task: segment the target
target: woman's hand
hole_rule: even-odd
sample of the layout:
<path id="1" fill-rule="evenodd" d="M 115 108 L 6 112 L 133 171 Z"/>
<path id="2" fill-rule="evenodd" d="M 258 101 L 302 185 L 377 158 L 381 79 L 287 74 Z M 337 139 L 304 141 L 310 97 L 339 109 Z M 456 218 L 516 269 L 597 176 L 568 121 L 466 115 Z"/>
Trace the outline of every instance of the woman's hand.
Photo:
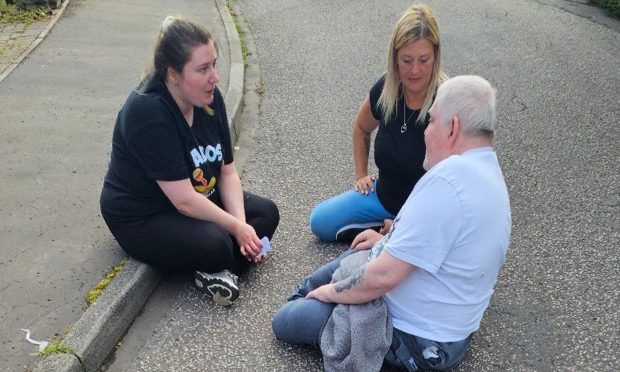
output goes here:
<path id="1" fill-rule="evenodd" d="M 246 223 L 239 221 L 239 223 L 235 230 L 234 234 L 233 234 L 240 248 L 240 251 L 248 261 L 255 261 L 254 258 L 257 254 L 259 254 L 262 248 L 262 244 L 255 231 L 253 227 Z"/>
<path id="2" fill-rule="evenodd" d="M 360 178 L 356 180 L 354 184 L 354 188 L 356 191 L 368 196 L 368 192 L 374 192 L 374 182 L 376 178 L 374 175 L 368 175 L 366 176 L 360 177 Z"/>
<path id="3" fill-rule="evenodd" d="M 366 250 L 372 248 L 375 243 L 383 237 L 383 235 L 371 229 L 367 229 L 358 234 L 354 239 L 352 243 L 350 248 L 356 250 Z"/>
<path id="4" fill-rule="evenodd" d="M 266 253 L 258 257 L 253 257 L 251 261 L 257 264 L 268 258 L 268 253 Z"/>
<path id="5" fill-rule="evenodd" d="M 368 161 L 371 144 L 371 136 L 373 132 L 379 125 L 379 121 L 374 118 L 372 113 L 369 96 L 367 96 L 359 109 L 353 124 L 352 133 L 353 156 L 356 180 L 353 185 L 356 191 L 368 196 L 368 190 L 374 193 L 374 187 L 373 182 L 376 177 L 366 175 L 368 171 Z"/>

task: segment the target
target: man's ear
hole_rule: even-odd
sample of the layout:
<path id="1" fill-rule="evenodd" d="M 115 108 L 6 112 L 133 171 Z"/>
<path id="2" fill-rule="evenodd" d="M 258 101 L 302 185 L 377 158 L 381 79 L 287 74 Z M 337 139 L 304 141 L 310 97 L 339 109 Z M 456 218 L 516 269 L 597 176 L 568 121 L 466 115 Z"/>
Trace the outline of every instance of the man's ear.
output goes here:
<path id="1" fill-rule="evenodd" d="M 451 145 L 455 145 L 454 144 L 460 135 L 461 129 L 459 117 L 455 115 L 451 119 L 449 124 L 450 128 L 449 142 Z"/>

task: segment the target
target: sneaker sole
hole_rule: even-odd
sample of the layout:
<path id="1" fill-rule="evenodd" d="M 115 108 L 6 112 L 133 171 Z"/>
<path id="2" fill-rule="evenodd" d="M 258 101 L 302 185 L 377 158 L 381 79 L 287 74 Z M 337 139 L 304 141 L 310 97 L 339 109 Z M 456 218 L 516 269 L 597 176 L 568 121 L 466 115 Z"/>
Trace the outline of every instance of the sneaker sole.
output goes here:
<path id="1" fill-rule="evenodd" d="M 213 279 L 204 279 L 196 273 L 195 283 L 199 290 L 211 297 L 218 305 L 225 306 L 229 306 L 238 298 L 239 294 L 238 289 L 230 287 L 228 284 L 221 280 L 215 278 Z"/>

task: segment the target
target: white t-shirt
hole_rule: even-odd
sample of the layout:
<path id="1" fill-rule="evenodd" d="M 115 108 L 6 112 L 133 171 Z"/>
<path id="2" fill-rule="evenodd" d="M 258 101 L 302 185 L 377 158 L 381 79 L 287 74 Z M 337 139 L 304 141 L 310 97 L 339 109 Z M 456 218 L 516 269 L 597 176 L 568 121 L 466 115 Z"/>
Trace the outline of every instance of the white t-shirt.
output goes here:
<path id="1" fill-rule="evenodd" d="M 508 193 L 495 152 L 489 147 L 467 151 L 461 155 L 454 155 L 438 163 L 420 179 L 395 220 L 384 247 L 392 256 L 416 266 L 410 275 L 394 289 L 384 296 L 395 328 L 410 334 L 440 342 L 450 342 L 462 340 L 478 329 L 482 316 L 489 303 L 498 274 L 508 248 L 511 229 L 511 217 Z"/>

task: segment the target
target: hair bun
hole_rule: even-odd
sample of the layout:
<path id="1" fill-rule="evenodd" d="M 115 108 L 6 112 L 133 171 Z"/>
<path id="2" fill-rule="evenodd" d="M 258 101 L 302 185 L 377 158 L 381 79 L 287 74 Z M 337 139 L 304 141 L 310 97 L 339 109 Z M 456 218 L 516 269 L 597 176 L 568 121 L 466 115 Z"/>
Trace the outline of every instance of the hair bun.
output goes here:
<path id="1" fill-rule="evenodd" d="M 164 31 L 165 32 L 170 25 L 176 20 L 176 17 L 172 16 L 167 16 L 164 20 L 162 24 L 162 31 Z"/>

